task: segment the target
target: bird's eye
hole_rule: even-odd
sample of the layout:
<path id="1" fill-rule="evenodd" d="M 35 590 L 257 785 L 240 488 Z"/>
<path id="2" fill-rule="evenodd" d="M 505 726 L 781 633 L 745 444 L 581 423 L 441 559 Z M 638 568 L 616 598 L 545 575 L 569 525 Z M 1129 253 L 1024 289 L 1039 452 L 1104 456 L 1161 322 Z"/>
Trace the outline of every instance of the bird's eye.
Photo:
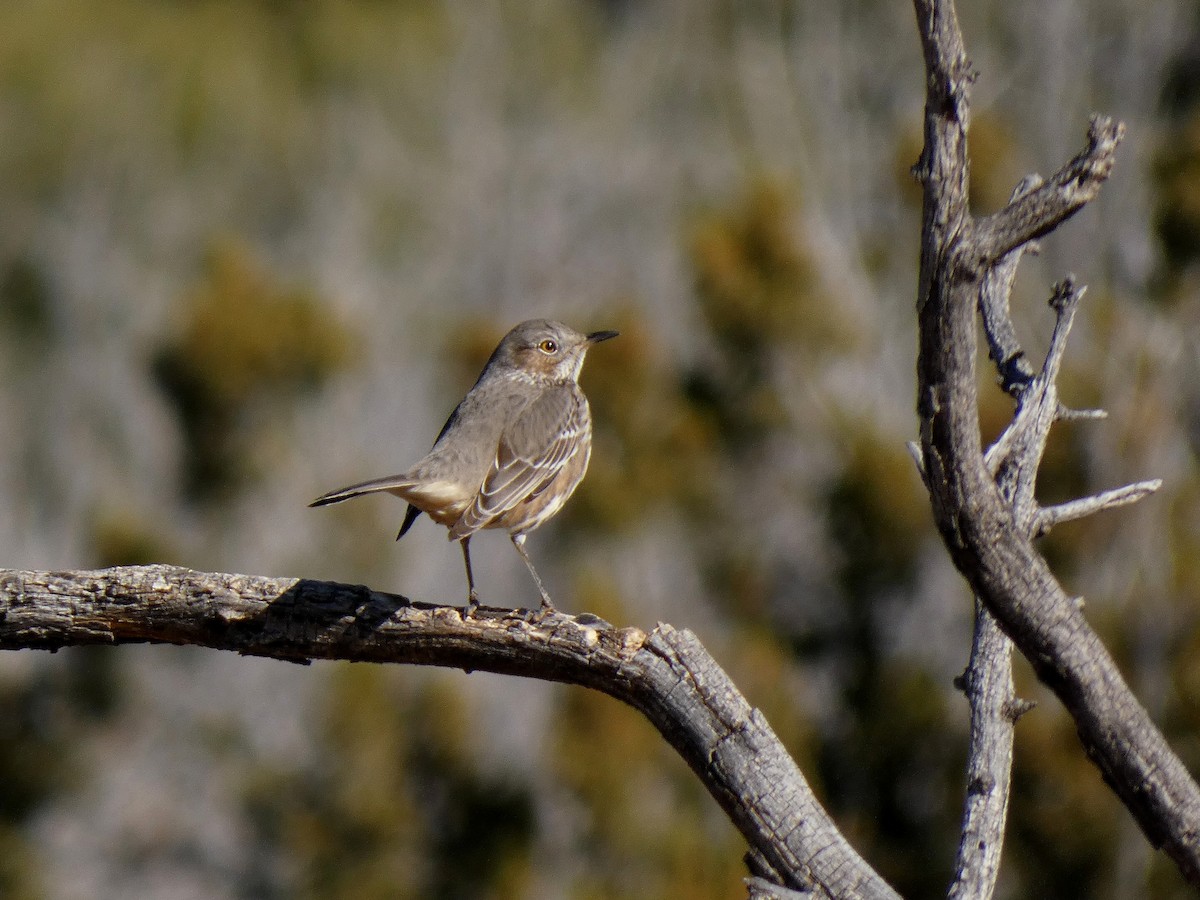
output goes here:
<path id="1" fill-rule="evenodd" d="M 558 345 L 553 339 L 545 339 L 538 344 L 538 348 L 543 352 L 549 355 L 552 355 L 558 351 Z"/>

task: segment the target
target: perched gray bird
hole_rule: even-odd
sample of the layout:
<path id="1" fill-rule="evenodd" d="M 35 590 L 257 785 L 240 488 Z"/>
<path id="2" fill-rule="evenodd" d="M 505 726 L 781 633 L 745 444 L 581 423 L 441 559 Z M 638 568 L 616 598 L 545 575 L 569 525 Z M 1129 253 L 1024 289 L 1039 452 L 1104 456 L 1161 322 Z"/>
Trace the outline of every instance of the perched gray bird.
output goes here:
<path id="1" fill-rule="evenodd" d="M 539 589 L 543 614 L 555 608 L 525 548 L 526 535 L 557 513 L 584 477 L 591 453 L 591 409 L 577 382 L 589 346 L 618 335 L 616 331 L 600 331 L 584 335 L 555 320 L 535 319 L 519 323 L 499 343 L 473 387 L 450 415 L 428 455 L 401 474 L 367 481 L 327 493 L 309 504 L 316 507 L 371 493 L 388 492 L 410 503 L 397 539 L 405 534 L 422 511 L 449 530 L 449 538 L 461 542 L 468 581 L 467 615 L 479 606 L 469 554 L 469 538 L 482 528 L 505 528 Z"/>

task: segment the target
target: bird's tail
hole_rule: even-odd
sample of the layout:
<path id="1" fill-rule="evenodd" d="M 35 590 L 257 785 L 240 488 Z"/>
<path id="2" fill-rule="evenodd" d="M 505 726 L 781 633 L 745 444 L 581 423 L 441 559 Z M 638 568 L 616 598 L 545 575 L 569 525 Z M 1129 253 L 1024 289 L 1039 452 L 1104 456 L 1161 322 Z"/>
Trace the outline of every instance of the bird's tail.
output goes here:
<path id="1" fill-rule="evenodd" d="M 380 492 L 395 492 L 399 489 L 409 488 L 413 486 L 413 481 L 410 477 L 403 475 L 394 475 L 363 482 L 338 489 L 327 493 L 310 502 L 309 507 L 317 507 L 339 502 L 362 495 Z"/>

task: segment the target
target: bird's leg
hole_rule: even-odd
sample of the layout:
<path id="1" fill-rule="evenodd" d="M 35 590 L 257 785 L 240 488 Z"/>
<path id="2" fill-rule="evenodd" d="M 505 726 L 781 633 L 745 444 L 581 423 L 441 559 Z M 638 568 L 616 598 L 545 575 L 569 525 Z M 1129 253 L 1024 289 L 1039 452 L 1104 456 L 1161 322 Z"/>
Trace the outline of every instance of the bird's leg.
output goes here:
<path id="1" fill-rule="evenodd" d="M 524 546 L 525 536 L 524 532 L 510 535 L 512 542 L 526 565 L 534 580 L 541 597 L 541 607 L 537 616 L 538 619 L 557 611 L 550 598 Z"/>
<path id="2" fill-rule="evenodd" d="M 478 596 L 475 587 L 469 552 L 469 546 L 470 535 L 463 538 L 460 542 L 462 548 L 469 590 L 467 603 L 464 609 L 464 617 L 468 618 L 472 616 L 479 605 Z"/>

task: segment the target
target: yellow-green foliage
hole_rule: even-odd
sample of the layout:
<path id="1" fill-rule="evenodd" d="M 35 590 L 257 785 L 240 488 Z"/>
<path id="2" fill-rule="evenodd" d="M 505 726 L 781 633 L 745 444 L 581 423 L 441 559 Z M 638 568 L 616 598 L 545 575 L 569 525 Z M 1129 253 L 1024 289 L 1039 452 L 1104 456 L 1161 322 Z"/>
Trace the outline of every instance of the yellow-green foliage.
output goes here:
<path id="1" fill-rule="evenodd" d="M 592 522 L 612 529 L 636 526 L 651 511 L 669 506 L 684 513 L 693 524 L 704 525 L 726 497 L 729 468 L 769 437 L 793 426 L 781 396 L 775 364 L 784 356 L 810 365 L 852 345 L 854 339 L 836 303 L 822 288 L 797 220 L 795 201 L 781 185 L 762 181 L 730 209 L 707 212 L 690 229 L 689 246 L 699 312 L 713 342 L 698 360 L 679 361 L 669 344 L 629 305 L 596 326 L 617 327 L 622 336 L 592 353 L 582 379 L 596 414 L 596 452 L 587 478 L 566 514 L 577 522 Z"/>
<path id="2" fill-rule="evenodd" d="M 1169 560 L 1170 570 L 1167 582 L 1171 596 L 1175 598 L 1182 611 L 1200 610 L 1200 480 L 1199 473 L 1193 472 L 1186 484 L 1179 485 L 1172 493 L 1167 519 L 1168 533 L 1165 537 L 1172 549 Z M 1185 612 L 1181 624 L 1190 623 L 1197 624 L 1194 612 Z M 1183 653 L 1180 658 L 1200 663 L 1200 657 Z M 1195 628 L 1182 628 L 1185 635 L 1196 635 Z M 1200 694 L 1183 694 L 1200 700 Z M 1200 722 L 1200 715 L 1191 721 Z M 1200 713 L 1200 705 L 1195 710 Z"/>
<path id="3" fill-rule="evenodd" d="M 571 895 L 582 900 L 654 897 L 666 900 L 698 900 L 744 896 L 743 842 L 677 755 L 636 711 L 603 695 L 589 691 L 563 691 L 555 721 L 555 745 L 552 753 L 553 773 L 580 806 L 587 823 L 577 850 L 586 867 Z"/>
<path id="4" fill-rule="evenodd" d="M 11 900 L 41 900 L 46 894 L 40 889 L 38 874 L 39 862 L 31 851 L 29 842 L 21 830 L 6 822 L 0 822 L 0 895 Z"/>
<path id="5" fill-rule="evenodd" d="M 51 301 L 44 274 L 31 258 L 19 257 L 9 263 L 0 273 L 0 336 L 9 331 L 15 339 L 11 346 L 17 351 L 44 352 L 46 343 L 52 335 L 51 312 Z"/>
<path id="6" fill-rule="evenodd" d="M 97 517 L 92 527 L 93 564 L 98 567 L 144 565 L 164 562 L 172 558 L 173 554 L 161 530 L 155 529 L 137 517 L 133 511 L 114 507 L 103 511 Z"/>
<path id="7" fill-rule="evenodd" d="M 595 422 L 595 449 L 587 478 L 565 513 L 572 523 L 591 524 L 610 529 L 636 527 L 646 514 L 670 505 L 698 518 L 708 513 L 715 498 L 713 487 L 720 460 L 720 440 L 713 419 L 689 400 L 680 388 L 680 374 L 665 345 L 631 309 L 614 314 L 610 323 L 622 336 L 596 348 L 590 355 L 582 380 L 593 407 Z"/>
<path id="8" fill-rule="evenodd" d="M 62 717 L 49 710 L 33 685 L 20 686 L 8 683 L 0 685 L 0 822 L 18 823 L 33 811 L 42 799 L 65 786 L 69 756 L 60 743 L 62 736 L 58 731 Z"/>
<path id="9" fill-rule="evenodd" d="M 980 215 L 991 213 L 1004 207 L 1009 201 L 1012 191 L 1029 170 L 1020 167 L 1020 145 L 1014 140 L 1010 123 L 993 115 L 985 114 L 973 116 L 970 133 L 970 204 L 973 213 Z"/>
<path id="10" fill-rule="evenodd" d="M 767 337 L 784 342 L 806 333 L 811 339 L 813 326 L 824 327 L 827 321 L 814 297 L 815 266 L 796 238 L 797 219 L 795 206 L 782 187 L 764 182 L 752 189 L 743 203 L 733 210 L 712 213 L 702 218 L 695 227 L 691 247 L 691 259 L 696 275 L 697 296 L 701 310 L 719 341 L 749 351 L 756 350 Z"/>
<path id="11" fill-rule="evenodd" d="M 1171 139 L 1160 144 L 1155 172 L 1158 190 L 1157 226 L 1170 266 L 1178 267 L 1193 263 L 1200 257 L 1200 112 L 1193 111 L 1171 131 Z"/>
<path id="12" fill-rule="evenodd" d="M 744 897 L 743 841 L 672 749 L 639 713 L 599 693 L 566 689 L 559 694 L 550 759 L 551 772 L 581 808 L 586 820 L 577 851 L 586 864 L 571 896 L 599 900 L 648 897 L 693 900 Z M 792 673 L 788 648 L 777 632 L 754 625 L 739 629 L 720 652 L 724 664 L 749 699 L 759 702 L 781 741 L 803 761 L 808 756 L 810 735 L 795 695 L 788 688 Z M 626 604 L 609 578 L 594 573 L 577 581 L 576 595 L 582 607 L 614 621 L 623 621 Z"/>
<path id="13" fill-rule="evenodd" d="M 1112 876 L 1106 857 L 1115 844 L 1122 815 L 1119 803 L 1093 766 L 1084 763 L 1072 722 L 1051 701 L 1044 710 L 1040 706 L 1021 720 L 1016 731 L 1009 858 L 1017 876 L 1044 896 L 1063 897 L 1114 897 L 1103 889 Z"/>
<path id="14" fill-rule="evenodd" d="M 311 773 L 263 772 L 246 787 L 246 803 L 263 838 L 300 868 L 300 874 L 292 896 L 314 900 L 373 900 L 377 898 L 521 898 L 527 896 L 533 816 L 530 800 L 518 787 L 478 774 L 469 753 L 468 724 L 458 692 L 444 677 L 434 678 L 415 688 L 378 666 L 339 665 L 330 686 L 324 732 L 318 738 L 319 767 Z"/>
<path id="15" fill-rule="evenodd" d="M 26 826 L 48 800 L 78 788 L 84 776 L 76 751 L 87 727 L 102 720 L 115 706 L 112 653 L 97 655 L 97 648 L 69 648 L 60 654 L 63 666 L 49 675 L 19 683 L 0 680 L 0 897 L 32 900 L 45 896 L 40 889 L 40 869 L 46 864 L 37 855 Z"/>
<path id="16" fill-rule="evenodd" d="M 898 589 L 910 584 L 915 573 L 916 557 L 921 548 L 921 537 L 932 532 L 927 499 L 912 459 L 899 441 L 882 436 L 867 422 L 847 431 L 842 454 L 843 464 L 840 476 L 830 485 L 826 496 L 827 514 L 831 533 L 841 554 L 841 578 L 849 595 Z"/>
<path id="17" fill-rule="evenodd" d="M 246 803 L 261 838 L 300 869 L 295 896 L 325 900 L 419 897 L 423 867 L 420 848 L 420 814 L 411 795 L 410 774 L 404 767 L 411 724 L 403 721 L 377 670 L 341 670 L 335 675 L 325 733 L 321 735 L 322 767 L 335 775 L 261 771 L 246 787 Z"/>
<path id="18" fill-rule="evenodd" d="M 745 450 L 788 423 L 772 368 L 780 353 L 789 351 L 806 364 L 851 347 L 853 337 L 839 313 L 837 302 L 822 289 L 815 266 L 798 226 L 797 207 L 789 193 L 781 186 L 765 181 L 752 188 L 743 202 L 728 210 L 710 213 L 696 223 L 689 246 L 698 306 L 713 339 L 717 355 L 706 358 L 685 377 L 684 389 L 688 402 L 712 417 L 728 446 Z"/>
<path id="19" fill-rule="evenodd" d="M 1190 565 L 1192 579 L 1186 592 L 1181 595 L 1176 607 L 1180 635 L 1167 645 L 1172 663 L 1169 669 L 1172 705 L 1166 726 L 1172 734 L 1172 744 L 1190 770 L 1195 771 L 1200 765 L 1200 730 L 1195 726 L 1200 720 L 1200 611 L 1200 590 L 1195 575 L 1195 562 Z M 1192 553 L 1200 552 L 1193 537 Z"/>
<path id="20" fill-rule="evenodd" d="M 871 647 L 872 638 L 865 638 L 857 655 L 851 647 L 843 701 L 850 713 L 844 734 L 825 735 L 817 771 L 831 808 L 851 841 L 872 860 L 904 896 L 931 896 L 943 890 L 950 877 L 950 861 L 944 849 L 957 838 L 957 818 L 961 810 L 964 755 L 961 739 L 955 739 L 955 721 L 943 688 L 925 668 L 886 657 L 887 645 Z"/>
<path id="21" fill-rule="evenodd" d="M 184 301 L 189 316 L 174 346 L 176 364 L 199 384 L 215 406 L 240 407 L 260 393 L 315 385 L 345 363 L 348 352 L 346 335 L 322 306 L 318 297 L 307 289 L 282 285 L 252 260 L 244 247 L 224 242 L 211 251 L 201 283 Z"/>
<path id="22" fill-rule="evenodd" d="M 449 38 L 444 4 L 429 0 L 389 4 L 369 2 L 322 3 L 203 0 L 181 4 L 136 0 L 113 0 L 100 6 L 66 0 L 13 0 L 0 15 L 0 80 L 18 104 L 21 132 L 2 144 L 8 154 L 21 154 L 14 166 L 0 166 L 0 171 L 22 168 L 40 187 L 52 186 L 73 149 L 62 137 L 83 127 L 112 140 L 134 121 L 160 127 L 186 157 L 202 149 L 224 155 L 233 152 L 263 161 L 302 158 L 307 149 L 297 138 L 297 129 L 307 129 L 320 113 L 319 97 L 336 85 L 375 83 L 393 100 L 416 111 L 433 100 L 421 86 L 437 75 Z"/>
<path id="23" fill-rule="evenodd" d="M 212 249 L 200 283 L 182 301 L 183 320 L 178 334 L 160 352 L 155 362 L 158 379 L 177 409 L 187 441 L 188 487 L 194 497 L 203 498 L 249 473 L 250 438 L 259 428 L 252 416 L 264 401 L 283 400 L 315 387 L 350 361 L 348 335 L 314 293 L 307 289 L 281 284 L 254 262 L 243 247 L 227 241 Z"/>

